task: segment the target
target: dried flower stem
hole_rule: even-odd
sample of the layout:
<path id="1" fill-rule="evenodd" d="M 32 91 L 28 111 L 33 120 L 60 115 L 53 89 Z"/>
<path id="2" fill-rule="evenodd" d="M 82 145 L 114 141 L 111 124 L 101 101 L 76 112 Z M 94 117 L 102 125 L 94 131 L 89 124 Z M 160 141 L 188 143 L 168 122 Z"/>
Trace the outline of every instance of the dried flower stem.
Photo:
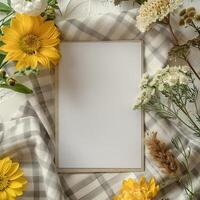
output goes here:
<path id="1" fill-rule="evenodd" d="M 190 26 L 195 29 L 195 30 L 199 35 L 200 33 L 200 29 L 196 26 L 194 22 L 192 20 L 192 23 L 190 23 Z"/>
<path id="2" fill-rule="evenodd" d="M 177 38 L 175 34 L 171 25 L 171 22 L 170 17 L 169 15 L 168 22 L 169 29 L 175 41 L 175 45 L 179 45 L 178 39 Z"/>
<path id="3" fill-rule="evenodd" d="M 192 176 L 190 168 L 189 160 L 190 156 L 190 150 L 187 152 L 181 140 L 178 136 L 172 139 L 172 143 L 177 151 L 179 153 L 183 156 L 184 160 L 183 161 L 179 161 L 173 154 L 169 148 L 167 147 L 166 143 L 162 141 L 157 138 L 157 134 L 156 132 L 152 132 L 153 135 L 146 143 L 150 152 L 150 154 L 154 161 L 158 163 L 159 168 L 167 175 L 173 175 L 182 186 L 184 188 L 189 200 L 194 200 L 196 196 L 193 185 Z M 179 166 L 183 167 L 186 173 L 186 180 L 182 180 L 184 179 L 179 175 Z"/>
<path id="4" fill-rule="evenodd" d="M 167 19 L 167 24 L 168 22 L 169 29 L 173 37 L 175 42 L 174 41 L 174 45 L 179 45 L 179 43 L 178 39 L 175 34 L 172 27 L 170 18 L 170 14 Z M 196 76 L 200 81 L 200 76 L 199 75 L 194 68 L 190 62 L 187 57 L 184 57 L 185 62 L 186 62 Z"/>
<path id="5" fill-rule="evenodd" d="M 193 200 L 195 198 L 196 194 L 195 194 L 193 185 L 191 172 L 190 167 L 189 161 L 190 155 L 190 149 L 188 153 L 187 153 L 185 148 L 179 136 L 176 137 L 172 139 L 172 143 L 178 152 L 183 156 L 184 160 L 185 161 L 181 162 L 182 165 L 186 172 L 187 183 L 186 184 L 183 182 L 181 177 L 177 176 L 177 177 L 179 180 L 179 181 L 184 188 L 186 193 L 190 200 Z"/>

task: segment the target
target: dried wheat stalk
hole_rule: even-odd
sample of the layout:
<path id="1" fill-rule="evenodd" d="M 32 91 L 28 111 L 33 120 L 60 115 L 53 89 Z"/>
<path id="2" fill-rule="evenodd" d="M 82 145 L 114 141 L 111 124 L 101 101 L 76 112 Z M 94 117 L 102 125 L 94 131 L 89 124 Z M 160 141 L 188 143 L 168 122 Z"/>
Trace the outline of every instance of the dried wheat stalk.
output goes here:
<path id="1" fill-rule="evenodd" d="M 146 139 L 146 144 L 149 150 L 150 154 L 153 159 L 158 165 L 162 170 L 162 172 L 168 175 L 173 175 L 177 173 L 179 168 L 179 164 L 177 159 L 175 157 L 171 151 L 164 142 L 160 141 L 157 137 L 157 133 L 155 132 L 151 133 L 153 134 L 147 141 Z"/>

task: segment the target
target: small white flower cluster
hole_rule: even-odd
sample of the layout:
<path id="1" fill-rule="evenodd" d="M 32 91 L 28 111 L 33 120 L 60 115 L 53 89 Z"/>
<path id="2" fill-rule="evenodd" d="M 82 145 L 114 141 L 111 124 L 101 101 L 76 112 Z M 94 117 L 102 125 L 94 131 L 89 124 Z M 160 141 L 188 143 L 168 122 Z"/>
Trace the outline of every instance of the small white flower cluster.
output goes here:
<path id="1" fill-rule="evenodd" d="M 142 78 L 140 85 L 140 89 L 141 89 L 139 96 L 137 98 L 137 102 L 135 106 L 134 106 L 135 108 L 141 105 L 145 105 L 146 104 L 151 100 L 153 95 L 154 95 L 156 90 L 155 89 L 155 88 L 150 86 L 151 79 L 149 75 L 146 73 L 145 73 Z"/>
<path id="2" fill-rule="evenodd" d="M 141 91 L 137 99 L 137 103 L 136 103 L 135 107 L 141 106 L 147 104 L 156 94 L 156 92 L 164 92 L 169 88 L 173 87 L 177 85 L 186 85 L 190 83 L 191 79 L 191 75 L 190 68 L 187 66 L 174 66 L 170 67 L 168 66 L 160 70 L 152 77 L 145 73 L 142 78 L 140 86 Z"/>
<path id="3" fill-rule="evenodd" d="M 148 0 L 142 5 L 141 6 L 139 10 L 139 14 L 136 19 L 137 20 L 136 25 L 141 32 L 145 32 L 149 30 L 152 24 L 158 21 L 162 21 L 168 14 L 172 12 L 180 6 L 183 2 L 183 0 Z"/>
<path id="4" fill-rule="evenodd" d="M 152 87 L 156 87 L 159 91 L 163 91 L 165 87 L 166 86 L 167 86 L 171 87 L 176 85 L 177 84 L 181 84 L 186 85 L 188 84 L 190 80 L 190 76 L 188 76 L 190 73 L 190 68 L 187 66 L 176 66 L 170 67 L 168 66 L 160 70 L 156 73 L 152 79 L 152 81 L 148 84 Z"/>
<path id="5" fill-rule="evenodd" d="M 32 16 L 37 16 L 41 14 L 41 13 L 45 11 L 48 5 L 48 4 L 47 0 L 11 0 L 11 6 L 16 12 L 26 14 Z"/>

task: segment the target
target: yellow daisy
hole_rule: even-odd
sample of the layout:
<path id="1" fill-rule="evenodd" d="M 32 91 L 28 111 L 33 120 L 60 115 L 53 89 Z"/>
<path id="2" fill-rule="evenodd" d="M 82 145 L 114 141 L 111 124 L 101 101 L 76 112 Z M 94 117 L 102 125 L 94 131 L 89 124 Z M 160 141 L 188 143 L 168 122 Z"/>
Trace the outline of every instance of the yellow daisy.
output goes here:
<path id="1" fill-rule="evenodd" d="M 24 173 L 23 172 L 19 167 L 19 163 L 15 162 L 11 162 L 13 161 L 8 157 L 4 158 L 5 159 L 0 160 L 0 199 L 3 200 L 15 200 L 16 198 L 17 197 L 23 195 L 23 192 L 27 183 L 27 181 L 24 177 Z"/>
<path id="2" fill-rule="evenodd" d="M 16 61 L 16 68 L 19 70 L 24 68 L 29 67 L 35 68 L 40 65 L 49 68 L 51 64 L 55 65 L 59 63 L 60 55 L 58 48 L 58 44 L 61 42 L 59 38 L 60 34 L 58 30 L 53 21 L 46 21 L 40 16 L 30 16 L 23 14 L 17 14 L 13 19 L 12 17 L 11 23 L 9 27 L 4 27 L 2 31 L 3 31 L 3 35 L 1 39 L 4 44 L 0 49 L 1 50 L 7 53 L 6 57 L 6 61 Z"/>
<path id="3" fill-rule="evenodd" d="M 146 177 L 142 176 L 139 181 L 137 181 L 133 179 L 129 179 L 124 181 L 121 189 L 118 195 L 114 197 L 114 200 L 152 200 L 157 194 L 159 190 L 159 186 L 155 184 L 157 183 L 156 182 L 154 178 L 151 178 L 150 181 L 146 181 Z"/>

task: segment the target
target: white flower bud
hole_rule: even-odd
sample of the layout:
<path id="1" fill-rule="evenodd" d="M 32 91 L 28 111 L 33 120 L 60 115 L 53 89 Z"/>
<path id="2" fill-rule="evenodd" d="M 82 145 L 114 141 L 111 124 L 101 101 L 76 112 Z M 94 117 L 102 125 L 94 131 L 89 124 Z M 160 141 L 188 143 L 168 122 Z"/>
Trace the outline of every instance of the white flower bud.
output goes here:
<path id="1" fill-rule="evenodd" d="M 191 70 L 190 69 L 188 66 L 181 66 L 181 69 L 180 70 L 184 73 L 186 74 L 187 73 Z"/>
<path id="2" fill-rule="evenodd" d="M 48 3 L 48 1 L 46 0 L 33 0 L 29 1 L 23 0 L 11 0 L 11 6 L 17 13 L 21 13 L 26 14 L 32 16 L 37 16 L 41 14 L 43 12 L 44 12 L 47 7 Z"/>
<path id="3" fill-rule="evenodd" d="M 189 81 L 188 77 L 186 75 L 182 74 L 179 76 L 179 83 L 185 85 L 187 85 Z"/>
<path id="4" fill-rule="evenodd" d="M 159 83 L 158 90 L 162 92 L 163 90 L 164 92 L 164 84 L 161 83 L 160 85 Z"/>
<path id="5" fill-rule="evenodd" d="M 149 75 L 146 73 L 144 73 L 140 84 L 140 88 L 143 88 L 147 86 L 149 81 Z"/>
<path id="6" fill-rule="evenodd" d="M 163 81 L 166 83 L 170 86 L 173 86 L 177 84 L 179 80 L 179 74 L 177 73 L 171 73 L 173 74 L 169 74 L 167 75 L 165 80 Z"/>

